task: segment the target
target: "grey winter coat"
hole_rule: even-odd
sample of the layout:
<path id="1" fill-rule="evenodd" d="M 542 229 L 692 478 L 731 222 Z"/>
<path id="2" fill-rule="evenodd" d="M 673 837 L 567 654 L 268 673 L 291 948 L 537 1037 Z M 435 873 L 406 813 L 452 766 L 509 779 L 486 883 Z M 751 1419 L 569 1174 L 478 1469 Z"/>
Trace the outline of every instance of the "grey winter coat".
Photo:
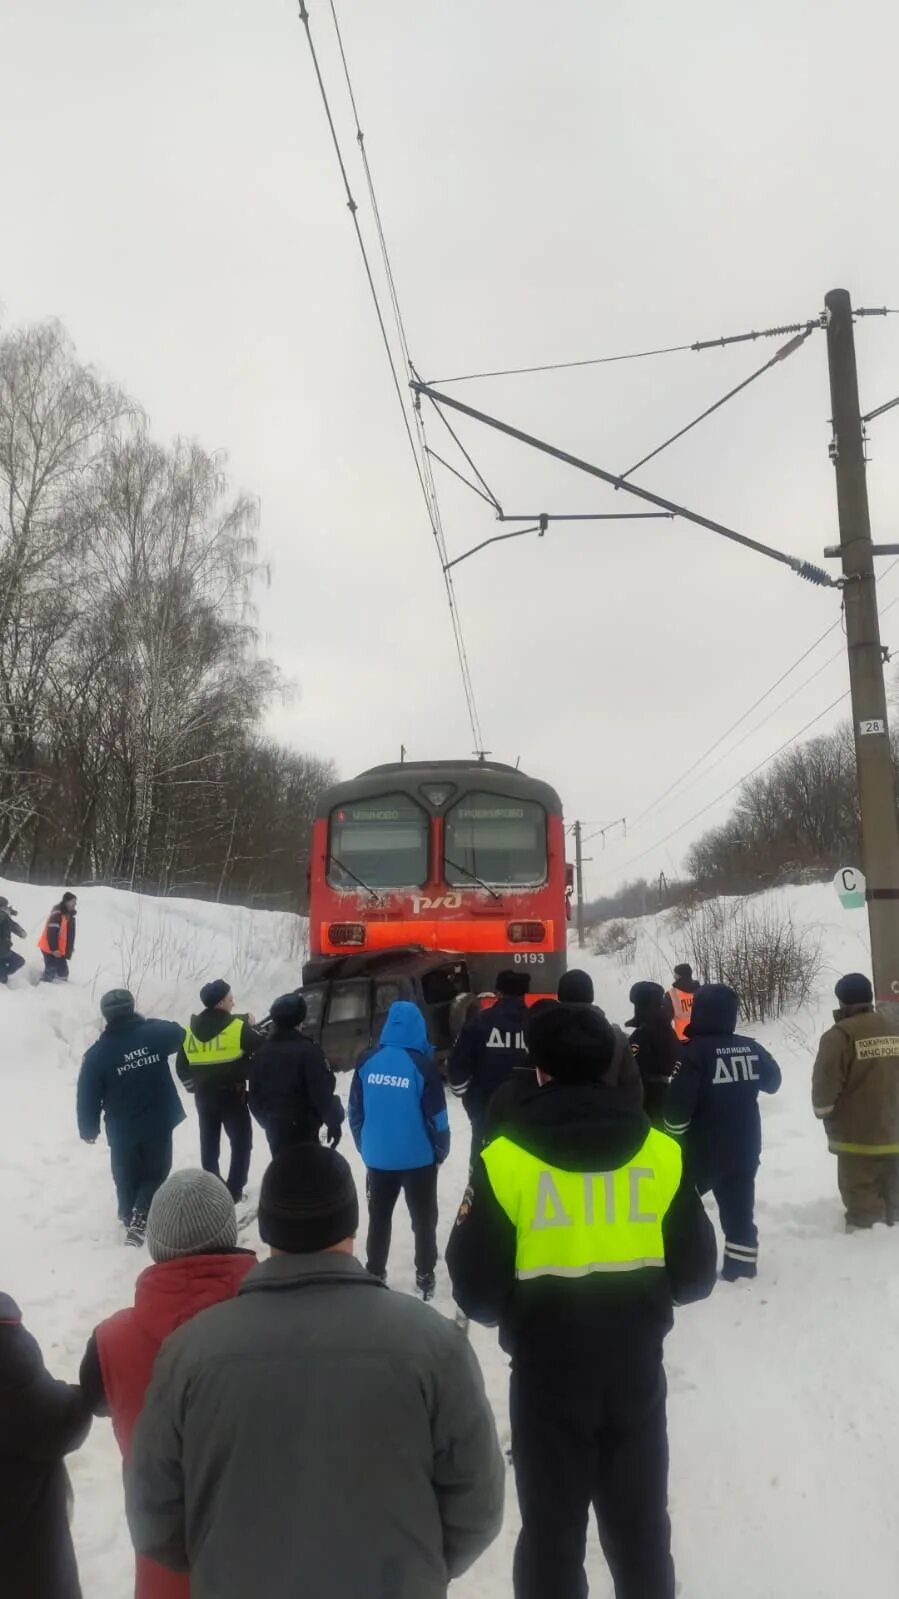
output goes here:
<path id="1" fill-rule="evenodd" d="M 297 1599 L 445 1599 L 448 1581 L 464 1572 L 496 1537 L 502 1522 L 505 1469 L 477 1360 L 460 1330 L 447 1319 L 409 1296 L 390 1292 L 349 1256 L 326 1254 L 275 1257 L 250 1271 L 236 1298 L 201 1313 L 167 1340 L 156 1362 L 126 1473 L 126 1504 L 135 1549 L 175 1571 L 190 1572 L 192 1599 Z"/>

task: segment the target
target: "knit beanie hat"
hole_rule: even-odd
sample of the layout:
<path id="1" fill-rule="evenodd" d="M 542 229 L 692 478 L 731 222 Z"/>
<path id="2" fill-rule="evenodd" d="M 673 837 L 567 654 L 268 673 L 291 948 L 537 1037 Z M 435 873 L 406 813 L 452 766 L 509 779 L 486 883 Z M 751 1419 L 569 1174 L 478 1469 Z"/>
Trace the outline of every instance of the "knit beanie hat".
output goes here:
<path id="1" fill-rule="evenodd" d="M 871 983 L 865 975 L 860 973 L 849 973 L 839 979 L 835 986 L 835 995 L 842 1005 L 868 1005 L 873 1004 L 874 996 Z"/>
<path id="2" fill-rule="evenodd" d="M 350 1167 L 341 1155 L 326 1146 L 309 1143 L 287 1148 L 273 1159 L 263 1178 L 258 1215 L 259 1233 L 267 1244 L 288 1254 L 306 1254 L 325 1250 L 357 1233 L 359 1221 L 358 1198 Z"/>
<path id="3" fill-rule="evenodd" d="M 209 1173 L 194 1169 L 175 1171 L 158 1189 L 151 1203 L 147 1222 L 146 1241 L 150 1256 L 157 1264 L 187 1256 L 225 1252 L 237 1248 L 238 1228 L 234 1201 L 221 1179 Z"/>
<path id="4" fill-rule="evenodd" d="M 594 1000 L 594 983 L 589 973 L 579 969 L 573 969 L 564 973 L 558 984 L 558 996 L 560 1003 L 571 1003 L 592 1004 Z"/>
<path id="5" fill-rule="evenodd" d="M 215 979 L 204 985 L 200 992 L 200 1000 L 205 1009 L 214 1009 L 231 993 L 231 986 L 223 979 Z"/>
<path id="6" fill-rule="evenodd" d="M 497 994 L 509 997 L 523 997 L 528 993 L 530 986 L 530 976 L 529 972 L 513 969 L 509 969 L 498 972 L 495 987 Z"/>
<path id="7" fill-rule="evenodd" d="M 688 963 L 681 963 L 674 966 L 673 971 L 674 977 L 684 978 L 689 980 L 693 977 L 692 966 Z"/>
<path id="8" fill-rule="evenodd" d="M 133 1017 L 135 1013 L 135 1003 L 134 996 L 126 989 L 114 989 L 104 994 L 100 1001 L 100 1011 L 106 1021 L 123 1020 Z"/>
<path id="9" fill-rule="evenodd" d="M 307 1010 L 306 1002 L 302 994 L 292 992 L 276 998 L 272 1003 L 270 1009 L 271 1020 L 277 1025 L 292 1028 L 298 1028 L 306 1018 Z"/>
<path id="10" fill-rule="evenodd" d="M 526 1031 L 527 1046 L 531 1063 L 559 1083 L 572 1084 L 601 1082 L 612 1063 L 615 1049 L 615 1035 L 610 1024 L 601 1012 L 583 1004 L 548 1003 L 530 1014 Z"/>

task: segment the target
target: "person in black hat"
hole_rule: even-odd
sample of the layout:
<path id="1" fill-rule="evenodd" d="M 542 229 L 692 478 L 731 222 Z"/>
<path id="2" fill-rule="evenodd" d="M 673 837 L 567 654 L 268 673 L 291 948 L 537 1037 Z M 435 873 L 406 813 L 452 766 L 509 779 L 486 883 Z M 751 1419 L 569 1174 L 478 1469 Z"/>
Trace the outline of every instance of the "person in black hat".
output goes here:
<path id="1" fill-rule="evenodd" d="M 678 1055 L 678 1043 L 665 1008 L 665 992 L 660 983 L 641 981 L 631 986 L 629 998 L 634 1010 L 633 1016 L 625 1025 L 631 1030 L 630 1046 L 636 1058 L 643 1086 L 644 1107 L 653 1125 L 663 1126 L 666 1095 Z"/>
<path id="2" fill-rule="evenodd" d="M 612 1022 L 611 1027 L 615 1037 L 615 1054 L 606 1080 L 616 1086 L 635 1109 L 643 1107 L 644 1095 L 643 1084 L 631 1043 L 621 1027 Z M 595 1002 L 595 993 L 593 980 L 589 973 L 574 967 L 563 974 L 558 984 L 558 998 L 561 1003 L 588 1006 L 606 1020 L 605 1013 Z"/>
<path id="3" fill-rule="evenodd" d="M 175 1064 L 178 1077 L 195 1097 L 199 1122 L 202 1169 L 219 1177 L 222 1131 L 226 1134 L 231 1148 L 230 1168 L 226 1183 L 235 1203 L 243 1198 L 249 1171 L 252 1146 L 252 1124 L 247 1102 L 247 1079 L 250 1057 L 263 1042 L 251 1013 L 237 1013 L 230 985 L 223 978 L 206 983 L 199 993 L 203 1011 L 192 1017 Z"/>
<path id="4" fill-rule="evenodd" d="M 448 1078 L 453 1095 L 462 1099 L 472 1127 L 472 1162 L 480 1149 L 489 1102 L 496 1090 L 509 1079 L 515 1069 L 528 1067 L 525 1033 L 527 1014 L 525 998 L 530 986 L 530 975 L 524 970 L 510 969 L 499 972 L 496 981 L 497 1001 L 467 1021 L 461 1031 L 450 1056 Z"/>
<path id="5" fill-rule="evenodd" d="M 690 1023 L 694 998 L 700 986 L 693 975 L 690 963 L 679 963 L 673 967 L 673 979 L 671 987 L 666 992 L 663 1010 L 679 1042 L 683 1043 L 687 1036 L 687 1029 Z"/>
<path id="6" fill-rule="evenodd" d="M 884 1012 L 875 1008 L 873 987 L 865 974 L 851 973 L 841 977 L 834 988 L 839 1007 L 834 1013 L 834 1025 L 822 1036 L 814 1066 L 812 1094 L 814 1114 L 824 1123 L 830 1151 L 836 1154 L 839 1191 L 845 1208 L 847 1230 L 855 1232 L 881 1222 L 894 1226 L 899 1220 L 899 1034 Z"/>
<path id="7" fill-rule="evenodd" d="M 535 1008 L 527 1025 L 527 1042 L 541 1088 L 519 1104 L 478 1158 L 445 1255 L 457 1304 L 472 1320 L 499 1327 L 501 1347 L 511 1356 L 512 1453 L 522 1524 L 513 1570 L 514 1599 L 570 1599 L 587 1593 L 583 1565 L 589 1512 L 593 1505 L 618 1599 L 673 1599 L 675 1588 L 667 1507 L 668 1454 L 662 1345 L 672 1323 L 672 1306 L 707 1297 L 715 1283 L 716 1251 L 713 1229 L 693 1186 L 683 1178 L 680 1148 L 608 1083 L 616 1043 L 610 1023 L 589 1006 L 555 1003 Z"/>
<path id="8" fill-rule="evenodd" d="M 84 1056 L 77 1087 L 77 1118 L 79 1135 L 86 1143 L 95 1144 L 104 1117 L 120 1219 L 127 1229 L 126 1242 L 138 1246 L 143 1243 L 151 1200 L 172 1169 L 172 1130 L 186 1118 L 168 1063 L 184 1040 L 184 1030 L 177 1023 L 138 1016 L 133 995 L 126 989 L 114 989 L 103 995 L 100 1006 L 106 1030 Z"/>
<path id="9" fill-rule="evenodd" d="M 291 1144 L 318 1142 L 322 1127 L 327 1127 L 328 1144 L 335 1148 L 341 1139 L 344 1109 L 335 1091 L 335 1077 L 320 1046 L 300 1032 L 308 1009 L 301 993 L 284 994 L 272 1003 L 270 1013 L 272 1028 L 250 1061 L 248 1083 L 250 1110 L 264 1130 L 273 1156 Z"/>
<path id="10" fill-rule="evenodd" d="M 228 1599 L 258 1595 L 361 1596 L 404 1594 L 420 1599 L 446 1599 L 448 1583 L 468 1569 L 498 1534 L 502 1521 L 505 1468 L 476 1356 L 452 1322 L 410 1296 L 391 1292 L 353 1257 L 360 1210 L 350 1167 L 340 1154 L 319 1144 L 291 1146 L 273 1160 L 262 1183 L 258 1228 L 272 1255 L 245 1276 L 237 1297 L 204 1311 L 166 1339 L 157 1359 L 126 1469 L 126 1508 L 137 1552 L 190 1577 L 191 1592 Z"/>
<path id="11" fill-rule="evenodd" d="M 10 976 L 22 968 L 25 963 L 23 957 L 12 949 L 12 937 L 25 938 L 26 932 L 15 919 L 18 913 L 9 904 L 8 898 L 0 895 L 0 985 L 6 985 Z"/>

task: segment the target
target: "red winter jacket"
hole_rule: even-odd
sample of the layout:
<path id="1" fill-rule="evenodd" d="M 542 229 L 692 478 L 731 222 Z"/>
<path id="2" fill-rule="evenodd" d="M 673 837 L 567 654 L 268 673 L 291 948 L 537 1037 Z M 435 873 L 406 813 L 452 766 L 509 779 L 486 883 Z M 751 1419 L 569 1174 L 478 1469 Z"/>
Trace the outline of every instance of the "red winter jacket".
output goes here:
<path id="1" fill-rule="evenodd" d="M 246 1274 L 257 1263 L 254 1253 L 240 1250 L 230 1253 L 190 1256 L 151 1266 L 143 1271 L 136 1282 L 134 1305 L 111 1316 L 96 1328 L 95 1340 L 107 1405 L 124 1461 L 128 1459 L 134 1427 L 139 1416 L 159 1348 L 170 1333 L 206 1308 L 236 1295 Z M 138 1555 L 135 1599 L 190 1599 L 189 1576 L 174 1573 Z"/>

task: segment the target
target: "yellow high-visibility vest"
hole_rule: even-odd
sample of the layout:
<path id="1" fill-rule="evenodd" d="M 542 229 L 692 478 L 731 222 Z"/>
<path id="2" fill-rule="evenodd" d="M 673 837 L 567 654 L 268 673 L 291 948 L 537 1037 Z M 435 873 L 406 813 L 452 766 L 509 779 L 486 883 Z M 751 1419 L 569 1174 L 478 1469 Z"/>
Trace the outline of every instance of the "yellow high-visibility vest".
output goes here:
<path id="1" fill-rule="evenodd" d="M 204 1067 L 225 1065 L 242 1058 L 244 1053 L 241 1045 L 243 1018 L 239 1017 L 230 1022 L 213 1039 L 200 1040 L 189 1026 L 186 1030 L 183 1048 L 187 1061 L 193 1072 L 201 1073 Z"/>
<path id="2" fill-rule="evenodd" d="M 616 1170 L 589 1172 L 564 1170 L 550 1165 L 502 1135 L 487 1146 L 482 1155 L 495 1197 L 516 1230 L 516 1276 L 520 1281 L 544 1277 L 579 1278 L 593 1274 L 665 1267 L 662 1223 L 680 1184 L 683 1158 L 677 1142 L 653 1128 L 634 1158 Z"/>

